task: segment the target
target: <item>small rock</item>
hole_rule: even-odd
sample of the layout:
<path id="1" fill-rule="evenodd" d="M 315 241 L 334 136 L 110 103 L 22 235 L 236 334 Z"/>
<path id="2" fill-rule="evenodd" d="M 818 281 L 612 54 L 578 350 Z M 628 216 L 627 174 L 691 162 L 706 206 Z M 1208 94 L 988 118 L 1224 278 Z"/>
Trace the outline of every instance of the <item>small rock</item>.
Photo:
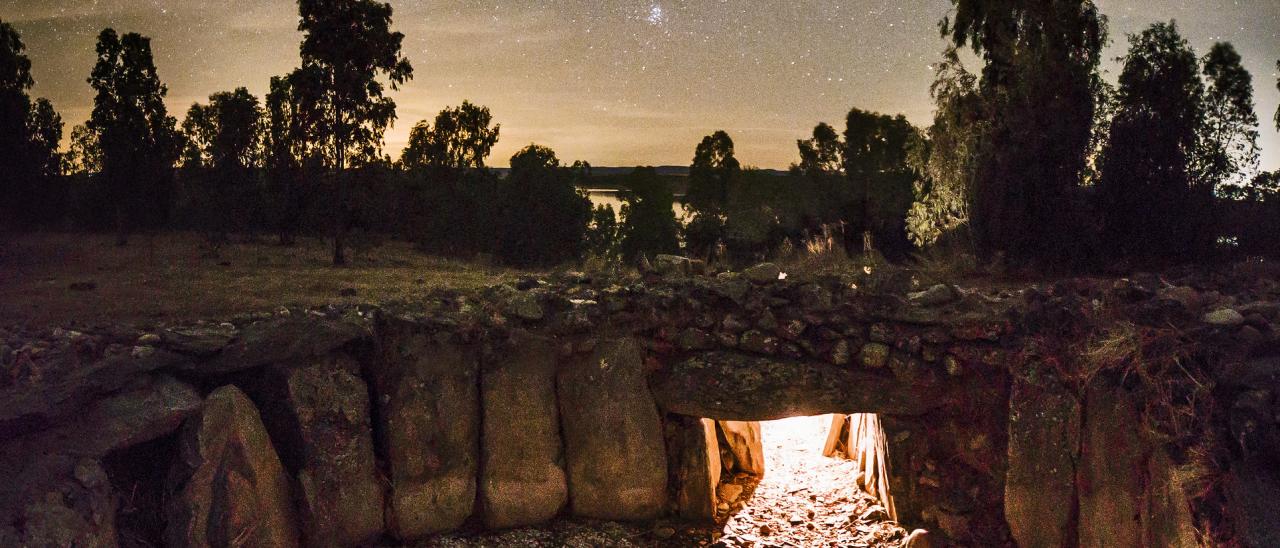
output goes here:
<path id="1" fill-rule="evenodd" d="M 1224 308 L 1206 314 L 1202 317 L 1202 321 L 1211 325 L 1223 327 L 1236 327 L 1242 325 L 1245 321 L 1244 316 L 1234 309 Z"/>
<path id="2" fill-rule="evenodd" d="M 958 359 L 952 355 L 947 355 L 943 361 L 946 372 L 951 376 L 960 376 L 963 372 L 963 367 Z"/>
<path id="3" fill-rule="evenodd" d="M 750 330 L 742 335 L 739 347 L 747 351 L 760 354 L 771 355 L 776 353 L 778 349 L 778 340 L 757 330 Z"/>
<path id="4" fill-rule="evenodd" d="M 862 521 L 884 521 L 890 518 L 884 508 L 878 505 L 870 507 L 860 515 L 859 520 Z"/>
<path id="5" fill-rule="evenodd" d="M 155 347 L 149 346 L 134 346 L 131 352 L 131 356 L 136 359 L 143 359 L 152 356 L 156 351 Z"/>
<path id="6" fill-rule="evenodd" d="M 762 263 L 744 270 L 742 273 L 745 278 L 753 283 L 762 284 L 775 282 L 779 280 L 781 275 L 781 269 L 774 263 Z"/>
<path id="7" fill-rule="evenodd" d="M 1175 301 L 1182 305 L 1184 308 L 1191 309 L 1197 308 L 1200 304 L 1201 300 L 1199 292 L 1192 288 L 1187 286 L 1177 286 L 1163 289 L 1158 292 L 1158 297 L 1161 299 Z"/>
<path id="8" fill-rule="evenodd" d="M 805 522 L 805 518 L 798 514 L 793 514 L 788 518 L 788 522 L 793 525 L 798 525 Z"/>
<path id="9" fill-rule="evenodd" d="M 870 368 L 879 368 L 883 367 L 887 364 L 891 350 L 888 345 L 881 343 L 868 343 L 862 347 L 859 356 L 860 361 L 863 366 Z"/>
<path id="10" fill-rule="evenodd" d="M 851 355 L 850 346 L 847 340 L 841 339 L 833 346 L 831 353 L 831 362 L 836 365 L 847 365 L 851 359 Z"/>
<path id="11" fill-rule="evenodd" d="M 673 527 L 661 526 L 663 527 L 658 527 L 653 530 L 653 536 L 657 539 L 661 540 L 665 540 L 670 538 L 674 536 L 676 531 Z"/>
<path id="12" fill-rule="evenodd" d="M 161 342 L 161 337 L 157 334 L 151 333 L 147 333 L 138 338 L 137 343 L 143 346 L 155 346 Z"/>
<path id="13" fill-rule="evenodd" d="M 659 275 L 666 276 L 688 276 L 691 271 L 691 260 L 685 257 L 664 254 L 659 254 L 655 258 L 653 263 L 654 269 Z"/>
<path id="14" fill-rule="evenodd" d="M 737 501 L 743 491 L 743 487 L 740 485 L 730 483 L 726 483 L 719 486 L 718 491 L 718 496 L 723 502 L 731 504 Z"/>
<path id="15" fill-rule="evenodd" d="M 909 534 L 903 542 L 902 548 L 934 548 L 930 533 L 922 529 L 916 529 Z"/>
<path id="16" fill-rule="evenodd" d="M 953 290 L 948 285 L 942 284 L 937 284 L 923 291 L 910 293 L 908 297 L 911 303 L 921 306 L 938 306 L 949 303 L 956 300 L 957 296 Z"/>
<path id="17" fill-rule="evenodd" d="M 536 295 L 528 293 L 518 293 L 509 300 L 506 306 L 506 312 L 511 315 L 524 320 L 531 321 L 541 320 L 544 316 L 544 311 Z"/>
<path id="18" fill-rule="evenodd" d="M 762 524 L 759 529 L 759 534 L 766 537 L 772 535 L 772 530 L 768 524 Z"/>

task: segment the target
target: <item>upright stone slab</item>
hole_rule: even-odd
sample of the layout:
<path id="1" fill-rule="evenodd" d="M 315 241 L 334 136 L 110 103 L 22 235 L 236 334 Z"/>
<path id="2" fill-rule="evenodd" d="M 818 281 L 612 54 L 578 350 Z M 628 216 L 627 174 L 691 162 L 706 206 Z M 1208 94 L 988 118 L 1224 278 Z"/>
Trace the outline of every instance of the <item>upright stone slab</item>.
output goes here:
<path id="1" fill-rule="evenodd" d="M 719 421 L 718 426 L 723 435 L 728 449 L 733 456 L 732 470 L 753 475 L 759 477 L 763 477 L 765 473 L 765 467 L 761 425 L 759 422 Z"/>
<path id="2" fill-rule="evenodd" d="M 1145 504 L 1142 508 L 1143 538 L 1143 546 L 1159 547 L 1164 546 L 1173 547 L 1198 546 L 1196 527 L 1187 495 L 1177 484 L 1174 477 L 1175 468 L 1163 449 L 1156 447 L 1148 460 L 1147 483 Z"/>
<path id="3" fill-rule="evenodd" d="M 674 464 L 673 469 L 676 485 L 676 512 L 683 519 L 711 522 L 715 519 L 718 501 L 716 492 L 721 476 L 720 450 L 714 420 L 681 416 L 672 416 L 669 426 L 672 430 Z"/>
<path id="4" fill-rule="evenodd" d="M 1084 548 L 1103 548 L 1111 546 L 1140 546 L 1142 538 L 1141 508 L 1144 495 L 1147 451 L 1140 436 L 1141 420 L 1127 392 L 1100 378 L 1092 383 L 1086 392 L 1080 461 L 1078 465 L 1079 529 L 1079 547 Z"/>
<path id="5" fill-rule="evenodd" d="M 380 317 L 375 327 L 376 354 L 369 370 L 380 421 L 376 428 L 378 441 L 387 457 L 391 487 L 387 529 L 399 539 L 412 539 L 459 528 L 475 509 L 479 445 L 480 417 L 478 361 L 470 352 L 424 326 L 403 319 Z"/>
<path id="6" fill-rule="evenodd" d="M 253 403 L 237 387 L 225 386 L 214 391 L 206 400 L 202 414 L 188 421 L 180 437 L 180 458 L 171 476 L 167 511 L 166 545 L 174 547 L 266 546 L 281 547 L 298 546 L 298 539 L 288 479 Z"/>
<path id="7" fill-rule="evenodd" d="M 1021 548 L 1054 548 L 1073 545 L 1076 537 L 1076 478 L 1075 463 L 1079 455 L 1081 407 L 1077 399 L 1057 382 L 1034 383 L 1026 379 L 1016 379 L 1013 384 L 1010 400 L 1010 414 L 1008 450 L 1009 457 L 1005 488 L 1005 514 L 1013 537 Z"/>
<path id="8" fill-rule="evenodd" d="M 634 339 L 602 340 L 588 358 L 579 357 L 563 365 L 558 376 L 558 391 L 568 467 L 570 500 L 573 513 L 582 517 L 615 520 L 645 520 L 660 517 L 666 505 L 667 465 L 660 417 L 645 380 L 641 351 Z"/>
<path id="9" fill-rule="evenodd" d="M 367 385 L 359 376 L 359 364 L 345 354 L 335 354 L 298 364 L 276 366 L 266 395 L 278 399 L 260 402 L 266 424 L 274 439 L 288 446 L 279 448 L 284 464 L 296 475 L 303 542 L 309 546 L 353 546 L 371 542 L 381 534 L 384 524 L 384 494 L 374 456 Z"/>
<path id="10" fill-rule="evenodd" d="M 568 487 L 563 461 L 559 414 L 556 401 L 556 381 L 557 349 L 550 339 L 521 332 L 515 334 L 510 344 L 503 347 L 482 365 L 481 391 L 483 415 L 481 498 L 484 522 L 487 528 L 498 529 L 538 524 L 554 518 L 568 503 Z"/>

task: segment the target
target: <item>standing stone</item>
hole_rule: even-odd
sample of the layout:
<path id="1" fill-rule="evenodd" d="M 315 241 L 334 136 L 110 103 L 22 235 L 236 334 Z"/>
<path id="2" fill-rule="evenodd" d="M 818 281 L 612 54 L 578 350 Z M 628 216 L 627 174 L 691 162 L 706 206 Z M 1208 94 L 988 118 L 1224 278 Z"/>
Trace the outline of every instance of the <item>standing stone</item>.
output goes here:
<path id="1" fill-rule="evenodd" d="M 1139 435 L 1141 421 L 1128 393 L 1102 379 L 1097 379 L 1087 388 L 1079 469 L 1079 547 L 1084 548 L 1101 548 L 1109 546 L 1140 546 L 1142 537 L 1141 504 L 1144 494 L 1146 450 Z"/>
<path id="2" fill-rule="evenodd" d="M 1018 545 L 1024 548 L 1053 548 L 1071 545 L 1076 533 L 1075 463 L 1079 454 L 1081 411 L 1079 401 L 1059 383 L 1049 378 L 1039 383 L 1020 378 L 1014 381 L 1009 403 L 1010 407 L 1008 454 L 1009 458 L 1005 489 L 1005 514 L 1012 534 Z"/>
<path id="3" fill-rule="evenodd" d="M 266 546 L 281 547 L 298 546 L 298 540 L 287 477 L 253 403 L 238 388 L 225 386 L 216 390 L 207 398 L 201 415 L 188 421 L 180 437 L 180 457 L 172 474 L 167 509 L 166 545 L 178 547 Z"/>
<path id="4" fill-rule="evenodd" d="M 676 461 L 673 468 L 676 484 L 676 512 L 683 519 L 711 522 L 715 520 L 718 501 L 716 494 L 721 475 L 720 450 L 718 446 L 715 421 L 675 415 L 670 423 L 673 433 L 673 457 Z"/>
<path id="5" fill-rule="evenodd" d="M 556 346 L 547 338 L 517 331 L 511 345 L 496 357 L 483 363 L 481 395 L 483 412 L 482 460 L 480 490 L 484 521 L 487 528 L 498 529 L 533 525 L 553 519 L 567 505 L 568 489 L 563 463 L 559 414 L 556 401 Z"/>
<path id="6" fill-rule="evenodd" d="M 765 472 L 764 455 L 761 426 L 760 422 L 724 421 L 719 421 L 718 426 L 724 437 L 727 447 L 733 456 L 733 470 L 763 478 Z"/>
<path id="7" fill-rule="evenodd" d="M 381 422 L 376 431 L 389 468 L 391 488 L 387 529 L 399 539 L 413 539 L 458 528 L 471 516 L 475 506 L 479 451 L 480 409 L 478 383 L 478 361 L 474 356 L 442 337 L 437 338 L 425 327 L 406 320 L 380 317 L 375 328 L 377 350 L 370 371 Z"/>
<path id="8" fill-rule="evenodd" d="M 1156 447 L 1148 461 L 1146 503 L 1142 509 L 1143 535 L 1143 546 L 1167 546 L 1171 547 L 1198 546 L 1196 527 L 1187 495 L 1177 484 L 1174 477 L 1175 467 L 1163 450 Z"/>
<path id="9" fill-rule="evenodd" d="M 666 505 L 667 465 L 660 417 L 645 380 L 640 347 L 632 338 L 601 341 L 588 359 L 578 358 L 560 368 L 557 383 L 568 467 L 570 500 L 573 513 L 581 517 L 611 520 L 646 520 L 659 517 Z"/>
<path id="10" fill-rule="evenodd" d="M 268 430 L 281 446 L 280 454 L 287 468 L 296 474 L 303 541 L 309 546 L 350 546 L 368 543 L 380 535 L 383 528 L 384 493 L 374 457 L 367 385 L 359 376 L 359 364 L 344 354 L 334 354 L 326 357 L 313 359 L 300 366 L 280 366 L 273 374 L 271 401 L 259 401 Z"/>

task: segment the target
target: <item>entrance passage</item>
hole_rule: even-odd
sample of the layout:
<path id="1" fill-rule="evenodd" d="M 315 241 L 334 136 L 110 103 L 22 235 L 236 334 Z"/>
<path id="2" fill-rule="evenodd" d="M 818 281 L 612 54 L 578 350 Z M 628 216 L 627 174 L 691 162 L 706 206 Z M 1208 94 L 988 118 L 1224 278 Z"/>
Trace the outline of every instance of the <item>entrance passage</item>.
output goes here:
<path id="1" fill-rule="evenodd" d="M 741 473 L 723 479 L 718 492 L 725 523 L 719 545 L 734 547 L 839 546 L 880 547 L 900 547 L 907 532 L 894 521 L 891 499 L 881 501 L 876 495 L 887 494 L 881 482 L 888 482 L 878 470 L 883 470 L 885 456 L 869 446 L 885 447 L 876 416 L 823 415 L 791 418 L 761 423 L 766 473 L 760 478 Z"/>

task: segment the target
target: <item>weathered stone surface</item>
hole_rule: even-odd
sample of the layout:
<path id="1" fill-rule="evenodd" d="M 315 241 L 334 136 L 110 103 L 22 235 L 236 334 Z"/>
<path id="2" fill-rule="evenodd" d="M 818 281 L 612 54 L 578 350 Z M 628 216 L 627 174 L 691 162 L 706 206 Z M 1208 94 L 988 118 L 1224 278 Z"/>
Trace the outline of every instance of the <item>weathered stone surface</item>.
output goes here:
<path id="1" fill-rule="evenodd" d="M 1203 316 L 1202 321 L 1211 325 L 1226 327 L 1236 327 L 1242 325 L 1245 320 L 1244 316 L 1239 312 L 1233 309 L 1226 308 L 1210 312 Z"/>
<path id="2" fill-rule="evenodd" d="M 1077 479 L 1079 507 L 1079 546 L 1083 548 L 1118 546 L 1140 546 L 1142 539 L 1141 506 L 1144 497 L 1147 450 L 1139 431 L 1142 424 L 1131 395 L 1102 378 L 1097 378 L 1086 391 Z"/>
<path id="3" fill-rule="evenodd" d="M 667 465 L 660 417 L 645 382 L 640 346 L 630 338 L 601 341 L 592 355 L 563 365 L 559 373 L 557 387 L 564 434 L 571 505 L 574 514 L 583 517 L 618 520 L 644 520 L 658 517 L 666 505 Z"/>
<path id="4" fill-rule="evenodd" d="M 1224 488 L 1227 501 L 1225 511 L 1241 546 L 1258 547 L 1280 546 L 1280 520 L 1276 520 L 1276 501 L 1280 501 L 1280 474 L 1272 467 L 1256 459 L 1248 461 L 1232 463 L 1230 471 L 1225 480 Z"/>
<path id="5" fill-rule="evenodd" d="M 134 380 L 133 385 L 116 394 L 96 401 L 80 410 L 74 420 L 68 420 L 52 428 L 17 439 L 13 444 L 32 454 L 61 454 L 90 457 L 102 457 L 111 452 L 161 437 L 176 431 L 186 418 L 199 411 L 202 403 L 200 396 L 191 386 L 166 376 L 152 377 L 144 376 Z"/>
<path id="6" fill-rule="evenodd" d="M 742 272 L 743 277 L 749 281 L 758 284 L 762 284 L 776 282 L 780 279 L 781 269 L 775 263 L 762 263 L 746 269 Z"/>
<path id="7" fill-rule="evenodd" d="M 354 323 L 313 316 L 302 316 L 256 322 L 240 330 L 235 338 L 214 357 L 196 366 L 187 368 L 193 373 L 203 376 L 215 376 L 253 368 L 275 363 L 287 362 L 322 356 L 368 336 L 367 328 Z"/>
<path id="8" fill-rule="evenodd" d="M 839 412 L 867 412 L 918 415 L 943 404 L 941 386 L 912 386 L 886 376 L 863 370 L 852 370 L 823 362 L 758 357 L 726 352 L 710 352 L 668 365 L 650 378 L 654 396 L 662 408 L 668 412 L 722 420 L 771 420 L 795 416 L 808 416 Z"/>
<path id="9" fill-rule="evenodd" d="M 425 327 L 406 320 L 382 316 L 378 318 L 375 328 L 376 354 L 369 370 L 380 422 L 375 429 L 388 462 L 391 486 L 387 529 L 399 539 L 411 539 L 457 528 L 472 514 L 475 505 L 479 452 L 480 413 L 478 363 L 475 356 L 451 342 L 439 340 Z"/>
<path id="10" fill-rule="evenodd" d="M 504 306 L 505 313 L 525 321 L 534 321 L 541 320 L 545 314 L 543 307 L 537 295 L 530 292 L 520 292 L 511 295 Z"/>
<path id="11" fill-rule="evenodd" d="M 25 547 L 57 547 L 70 546 L 92 548 L 114 547 L 118 544 L 115 524 L 116 502 L 108 478 L 99 461 L 62 455 L 42 455 L 36 459 L 29 459 L 23 454 L 0 455 L 0 510 L 0 546 Z"/>
<path id="12" fill-rule="evenodd" d="M 175 547 L 234 546 L 297 546 L 298 540 L 288 479 L 253 403 L 237 387 L 225 386 L 216 390 L 207 398 L 202 414 L 193 418 L 184 426 L 180 443 L 180 459 L 172 475 L 167 509 L 166 544 Z"/>
<path id="13" fill-rule="evenodd" d="M 166 330 L 159 336 L 164 347 L 179 353 L 203 358 L 215 355 L 232 342 L 237 334 L 234 325 L 228 324 L 220 324 L 185 327 L 179 327 Z"/>
<path id="14" fill-rule="evenodd" d="M 374 455 L 367 386 L 359 376 L 359 364 L 344 354 L 334 354 L 297 364 L 279 365 L 269 377 L 270 389 L 263 391 L 268 401 L 258 398 L 265 424 L 279 448 L 282 460 L 295 479 L 302 539 L 308 546 L 351 546 L 368 543 L 380 536 L 384 525 L 384 494 Z"/>
<path id="15" fill-rule="evenodd" d="M 732 470 L 761 477 L 765 474 L 764 451 L 762 441 L 762 430 L 759 422 L 728 421 L 719 421 L 718 426 L 724 437 L 725 444 L 733 457 Z"/>
<path id="16" fill-rule="evenodd" d="M 923 291 L 909 293 L 908 298 L 911 303 L 916 305 L 929 307 L 934 306 L 938 306 L 949 303 L 956 300 L 957 296 L 955 292 L 950 286 L 943 284 L 936 284 Z"/>
<path id="17" fill-rule="evenodd" d="M 1079 456 L 1081 421 L 1081 406 L 1077 399 L 1056 382 L 1034 384 L 1026 379 L 1016 379 L 1013 384 L 1009 405 L 1010 409 L 1008 448 L 1009 461 L 1005 489 L 1005 516 L 1014 538 L 1022 548 L 1050 548 L 1071 545 L 1076 535 L 1076 476 L 1075 463 Z"/>
<path id="18" fill-rule="evenodd" d="M 686 276 L 690 274 L 691 268 L 691 260 L 685 257 L 672 255 L 659 254 L 654 258 L 653 267 L 657 273 L 664 276 Z"/>
<path id="19" fill-rule="evenodd" d="M 1142 546 L 1159 547 L 1189 547 L 1198 546 L 1196 527 L 1187 495 L 1175 482 L 1174 476 L 1175 468 L 1162 449 L 1156 448 L 1148 460 L 1147 481 L 1145 503 L 1142 507 L 1141 518 L 1143 530 Z"/>
<path id="20" fill-rule="evenodd" d="M 123 352 L 95 359 L 69 348 L 55 352 L 45 353 L 34 368 L 38 373 L 19 377 L 11 384 L 0 387 L 0 440 L 50 426 L 63 417 L 75 416 L 82 408 L 103 395 L 110 394 L 136 382 L 147 373 L 190 363 L 187 358 L 171 352 L 157 351 L 138 357 Z"/>
<path id="21" fill-rule="evenodd" d="M 672 430 L 674 450 L 672 472 L 677 486 L 675 503 L 677 515 L 683 519 L 710 522 L 716 518 L 717 492 L 722 469 L 715 422 L 708 419 L 680 416 L 672 416 L 669 426 Z"/>
<path id="22" fill-rule="evenodd" d="M 888 362 L 891 350 L 886 344 L 878 343 L 868 343 L 862 347 L 859 353 L 859 361 L 864 367 L 876 369 L 884 367 Z"/>
<path id="23" fill-rule="evenodd" d="M 480 492 L 483 516 L 486 527 L 496 529 L 533 525 L 553 519 L 568 502 L 568 487 L 563 461 L 559 414 L 556 397 L 556 349 L 551 339 L 517 331 L 510 343 L 482 365 L 481 391 L 483 414 L 482 458 Z"/>

